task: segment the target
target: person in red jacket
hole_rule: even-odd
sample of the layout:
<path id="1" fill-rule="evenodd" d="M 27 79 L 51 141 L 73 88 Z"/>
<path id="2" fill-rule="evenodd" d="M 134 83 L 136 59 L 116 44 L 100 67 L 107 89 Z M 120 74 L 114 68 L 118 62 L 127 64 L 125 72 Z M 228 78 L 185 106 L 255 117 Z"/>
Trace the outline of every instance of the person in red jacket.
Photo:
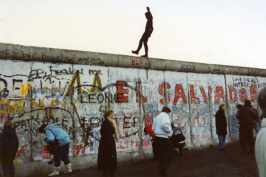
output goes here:
<path id="1" fill-rule="evenodd" d="M 156 160 L 157 160 L 156 153 L 155 138 L 154 133 L 152 127 L 152 125 L 146 125 L 144 129 L 144 133 L 145 133 L 151 137 L 152 145 L 153 155 L 153 159 Z"/>

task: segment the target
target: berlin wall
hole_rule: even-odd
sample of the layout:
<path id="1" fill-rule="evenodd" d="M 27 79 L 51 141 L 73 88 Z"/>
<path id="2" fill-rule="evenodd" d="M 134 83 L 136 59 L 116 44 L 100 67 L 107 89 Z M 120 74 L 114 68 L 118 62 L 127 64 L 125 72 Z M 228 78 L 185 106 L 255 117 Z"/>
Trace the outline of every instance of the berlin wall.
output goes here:
<path id="1" fill-rule="evenodd" d="M 266 85 L 266 70 L 262 69 L 214 65 L 157 59 L 149 59 L 119 55 L 57 49 L 33 47 L 0 43 L 0 125 L 6 120 L 8 114 L 12 114 L 21 146 L 17 152 L 16 165 L 19 176 L 24 176 L 35 171 L 46 171 L 49 167 L 43 167 L 51 157 L 43 140 L 43 136 L 37 133 L 37 128 L 44 122 L 57 122 L 71 135 L 71 155 L 75 169 L 83 168 L 95 165 L 97 158 L 97 152 L 100 136 L 99 132 L 104 110 L 110 109 L 114 110 L 116 122 L 119 128 L 120 138 L 117 143 L 118 159 L 125 160 L 144 158 L 151 153 L 151 144 L 150 137 L 146 135 L 143 130 L 145 126 L 150 126 L 153 119 L 161 109 L 163 105 L 168 105 L 172 111 L 170 116 L 173 122 L 181 128 L 186 137 L 186 143 L 188 148 L 198 148 L 218 143 L 215 127 L 215 114 L 220 104 L 225 103 L 227 108 L 228 128 L 229 135 L 226 140 L 231 141 L 238 139 L 238 123 L 235 117 L 236 103 L 242 103 L 246 99 L 250 99 L 256 108 L 256 96 L 260 88 Z"/>

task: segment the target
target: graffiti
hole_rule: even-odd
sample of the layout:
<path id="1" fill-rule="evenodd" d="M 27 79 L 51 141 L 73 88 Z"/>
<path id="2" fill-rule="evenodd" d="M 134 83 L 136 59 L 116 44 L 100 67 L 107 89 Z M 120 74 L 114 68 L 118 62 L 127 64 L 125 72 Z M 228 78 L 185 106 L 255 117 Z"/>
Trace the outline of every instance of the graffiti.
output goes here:
<path id="1" fill-rule="evenodd" d="M 249 86 L 245 88 L 246 87 L 242 87 L 238 89 L 234 88 L 236 87 L 230 86 L 229 87 L 229 99 L 231 103 L 233 102 L 237 102 L 239 100 L 240 102 L 244 102 L 247 98 L 248 99 L 252 101 L 255 101 L 257 93 L 257 86 L 255 85 L 251 85 Z"/>
<path id="2" fill-rule="evenodd" d="M 199 146 L 209 144 L 216 140 L 215 131 L 214 115 L 219 105 L 227 100 L 230 107 L 229 117 L 231 133 L 237 131 L 237 123 L 234 118 L 235 110 L 235 103 L 241 102 L 245 99 L 251 99 L 255 104 L 258 86 L 261 80 L 250 77 L 228 77 L 226 86 L 223 76 L 199 74 L 195 75 L 188 73 L 144 71 L 150 73 L 142 77 L 140 70 L 100 67 L 80 65 L 71 65 L 43 64 L 41 68 L 39 64 L 25 63 L 25 69 L 5 73 L 6 69 L 2 69 L 0 74 L 0 124 L 7 120 L 7 116 L 11 114 L 18 133 L 19 138 L 22 145 L 17 152 L 18 158 L 26 159 L 33 155 L 32 159 L 47 159 L 51 158 L 43 141 L 43 137 L 38 133 L 37 129 L 43 122 L 56 123 L 69 133 L 71 140 L 71 154 L 75 157 L 97 153 L 100 138 L 100 130 L 103 119 L 104 112 L 109 109 L 113 110 L 119 133 L 119 139 L 116 146 L 118 151 L 132 152 L 144 148 L 151 148 L 151 138 L 143 133 L 145 127 L 151 127 L 154 117 L 160 112 L 163 105 L 168 105 L 172 110 L 170 116 L 172 121 L 183 130 L 188 146 Z M 131 61 L 133 66 L 145 65 L 147 61 L 132 57 Z M 183 65 L 180 70 L 191 71 L 195 69 L 189 65 Z M 11 64 L 5 68 L 12 68 L 17 66 Z"/>
<path id="3" fill-rule="evenodd" d="M 192 64 L 182 64 L 180 68 L 180 69 L 177 70 L 180 72 L 195 72 L 196 70 L 196 66 Z"/>
<path id="4" fill-rule="evenodd" d="M 28 81 L 33 81 L 37 79 L 41 79 L 45 81 L 49 80 L 51 84 L 53 79 L 60 80 L 58 77 L 58 76 L 73 75 L 74 75 L 75 72 L 76 74 L 76 70 L 71 67 L 60 69 L 58 69 L 52 65 L 49 66 L 49 71 L 45 71 L 42 69 L 32 69 L 29 74 L 28 79 Z M 83 70 L 82 69 L 79 71 L 82 75 L 83 74 Z"/>
<path id="5" fill-rule="evenodd" d="M 116 102 L 116 99 L 117 97 L 108 92 L 92 93 L 83 92 L 82 95 L 82 97 L 81 102 L 84 103 L 97 104 L 108 103 L 112 103 Z"/>
<path id="6" fill-rule="evenodd" d="M 252 85 L 257 85 L 258 81 L 254 78 L 248 78 L 243 77 L 239 78 L 233 78 L 233 87 L 237 88 L 248 87 Z"/>
<path id="7" fill-rule="evenodd" d="M 149 64 L 148 63 L 148 61 L 147 60 L 143 60 L 142 58 L 137 57 L 133 57 L 132 56 L 131 61 L 132 66 L 141 66 Z"/>
<path id="8" fill-rule="evenodd" d="M 206 89 L 202 86 L 197 87 L 197 89 L 193 84 L 189 84 L 189 95 L 191 104 L 199 104 L 201 101 L 199 97 L 200 96 L 203 98 L 203 102 L 207 103 L 212 94 L 211 92 L 214 90 L 214 95 L 214 99 L 216 103 L 219 103 L 224 101 L 225 94 L 223 86 L 218 86 L 220 85 L 215 86 L 215 90 L 211 86 L 207 87 L 208 91 L 206 93 Z M 182 103 L 186 104 L 187 103 L 187 99 L 188 97 L 185 91 L 182 83 L 179 83 L 175 84 L 175 89 L 172 95 L 170 93 L 171 86 L 168 82 L 164 82 L 159 85 L 159 94 L 164 97 L 160 99 L 160 103 L 163 105 L 171 102 L 172 100 L 172 104 L 175 105 L 178 103 Z M 195 94 L 197 93 L 200 92 L 200 95 Z"/>

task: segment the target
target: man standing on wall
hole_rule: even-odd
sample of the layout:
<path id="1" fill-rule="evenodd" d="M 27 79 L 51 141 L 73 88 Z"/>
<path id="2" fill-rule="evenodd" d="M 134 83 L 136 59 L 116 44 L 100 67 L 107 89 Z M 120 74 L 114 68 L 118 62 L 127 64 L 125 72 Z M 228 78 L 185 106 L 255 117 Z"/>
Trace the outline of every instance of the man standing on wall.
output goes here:
<path id="1" fill-rule="evenodd" d="M 145 54 L 140 57 L 144 57 L 148 58 L 148 40 L 151 35 L 153 31 L 153 17 L 150 11 L 149 7 L 147 7 L 147 13 L 146 11 L 145 16 L 147 20 L 145 30 L 139 42 L 139 44 L 137 50 L 132 50 L 133 55 L 134 54 L 137 54 L 138 55 L 140 49 L 141 49 L 143 43 L 145 50 Z"/>
<path id="2" fill-rule="evenodd" d="M 157 152 L 157 157 L 159 161 L 159 169 L 160 175 L 164 177 L 167 176 L 167 170 L 170 164 L 169 162 L 171 161 L 171 153 L 173 149 L 170 139 L 171 135 L 172 137 L 173 132 L 170 119 L 169 114 L 171 111 L 168 107 L 164 106 L 162 109 L 162 112 L 154 118 L 153 125 L 153 129 L 155 137 L 155 140 L 156 144 L 155 144 Z"/>

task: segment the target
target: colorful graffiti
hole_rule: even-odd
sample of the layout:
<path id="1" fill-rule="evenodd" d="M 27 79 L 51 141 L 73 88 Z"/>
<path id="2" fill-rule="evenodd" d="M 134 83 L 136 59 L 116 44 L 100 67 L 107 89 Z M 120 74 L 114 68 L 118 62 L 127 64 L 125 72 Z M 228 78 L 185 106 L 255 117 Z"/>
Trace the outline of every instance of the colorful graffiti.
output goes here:
<path id="1" fill-rule="evenodd" d="M 264 78 L 237 76 L 231 76 L 160 71 L 137 69 L 105 67 L 81 65 L 38 63 L 6 61 L 1 61 L 0 69 L 0 123 L 3 124 L 8 114 L 12 114 L 15 123 L 20 141 L 20 146 L 17 156 L 22 159 L 50 159 L 42 135 L 37 133 L 37 128 L 44 122 L 57 122 L 70 134 L 72 142 L 71 147 L 71 154 L 75 157 L 97 153 L 100 136 L 100 127 L 103 120 L 103 112 L 107 109 L 114 110 L 117 125 L 120 137 L 117 143 L 118 152 L 123 151 L 127 152 L 140 151 L 151 148 L 150 137 L 144 134 L 144 127 L 152 124 L 153 119 L 161 109 L 163 105 L 167 105 L 172 109 L 171 116 L 172 121 L 182 129 L 189 147 L 203 146 L 217 142 L 215 131 L 214 115 L 221 103 L 228 103 L 228 113 L 229 129 L 232 136 L 237 136 L 238 125 L 234 116 L 236 103 L 242 103 L 244 99 L 251 99 L 255 105 L 257 91 L 260 85 L 264 85 Z M 22 69 L 17 68 L 23 65 Z"/>

